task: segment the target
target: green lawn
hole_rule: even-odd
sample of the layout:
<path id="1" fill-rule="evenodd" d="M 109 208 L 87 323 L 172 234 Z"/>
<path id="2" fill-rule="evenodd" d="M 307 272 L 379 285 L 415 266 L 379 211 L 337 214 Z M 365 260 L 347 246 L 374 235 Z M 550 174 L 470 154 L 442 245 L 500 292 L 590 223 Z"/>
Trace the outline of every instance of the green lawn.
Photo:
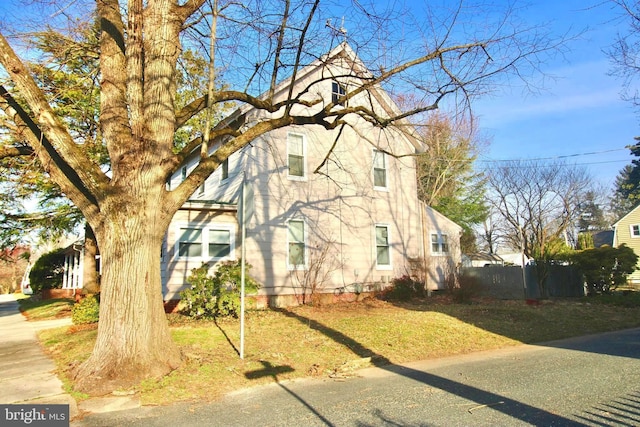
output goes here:
<path id="1" fill-rule="evenodd" d="M 145 404 L 164 404 L 184 400 L 210 400 L 234 390 L 267 382 L 309 376 L 323 376 L 338 377 L 352 375 L 355 369 L 367 366 L 406 362 L 518 345 L 522 343 L 537 343 L 569 337 L 640 326 L 640 292 L 628 296 L 549 301 L 537 306 L 529 306 L 520 301 L 481 301 L 470 304 L 451 304 L 446 298 L 436 297 L 410 303 L 392 303 L 372 299 L 361 302 L 316 307 L 308 306 L 279 310 L 250 311 L 246 314 L 245 357 L 242 361 L 238 356 L 239 320 L 195 321 L 177 315 L 170 316 L 173 338 L 183 351 L 185 362 L 182 367 L 160 380 L 143 382 L 136 389 Z M 41 332 L 40 339 L 56 361 L 63 379 L 68 377 L 69 369 L 88 358 L 96 335 L 95 326 L 56 329 Z"/>

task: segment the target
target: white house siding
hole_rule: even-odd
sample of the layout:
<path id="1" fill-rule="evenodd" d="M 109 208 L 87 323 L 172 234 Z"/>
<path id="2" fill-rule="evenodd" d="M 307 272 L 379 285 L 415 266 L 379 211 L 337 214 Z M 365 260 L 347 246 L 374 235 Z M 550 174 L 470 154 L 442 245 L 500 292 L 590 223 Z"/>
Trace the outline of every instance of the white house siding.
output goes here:
<path id="1" fill-rule="evenodd" d="M 272 132 L 254 145 L 247 157 L 248 183 L 254 187 L 255 217 L 247 226 L 247 260 L 253 267 L 250 273 L 264 285 L 262 293 L 272 295 L 286 295 L 301 292 L 294 275 L 302 275 L 302 271 L 292 271 L 287 268 L 287 220 L 302 219 L 306 223 L 308 255 L 312 257 L 326 245 L 331 247 L 325 267 L 331 272 L 322 285 L 324 293 L 357 282 L 385 282 L 409 271 L 407 257 L 420 257 L 422 246 L 413 160 L 409 157 L 402 160 L 387 157 L 388 191 L 373 190 L 372 163 L 373 147 L 358 140 L 354 132 L 345 128 L 333 156 L 339 165 L 332 160 L 328 167 L 323 167 L 324 174 L 312 174 L 313 170 L 322 163 L 337 133 L 309 126 L 302 128 L 288 128 Z M 307 143 L 306 179 L 301 181 L 288 179 L 286 143 L 289 132 L 304 135 Z M 388 225 L 390 230 L 391 268 L 376 268 L 374 229 L 376 224 Z"/>
<path id="2" fill-rule="evenodd" d="M 633 249 L 636 254 L 640 256 L 640 236 L 637 232 L 640 227 L 640 206 L 635 208 L 616 223 L 614 225 L 614 238 L 613 243 L 614 247 L 618 247 L 623 244 L 624 244 Z M 636 269 L 628 278 L 631 283 L 638 284 L 640 283 L 640 269 Z"/>
<path id="3" fill-rule="evenodd" d="M 319 287 L 316 292 L 332 293 L 355 283 L 384 284 L 394 278 L 411 272 L 411 261 L 423 258 L 428 247 L 423 230 L 425 216 L 417 196 L 414 146 L 407 137 L 390 128 L 381 130 L 351 115 L 345 118 L 351 124 L 341 129 L 328 130 L 318 125 L 293 126 L 268 132 L 229 158 L 229 179 L 222 181 L 220 168 L 206 180 L 204 191 L 197 191 L 191 199 L 237 203 L 243 175 L 253 190 L 255 215 L 247 224 L 247 262 L 252 265 L 250 274 L 262 284 L 260 294 L 270 296 L 301 295 L 300 279 L 313 272 L 310 266 L 322 247 L 330 247 L 323 265 L 324 270 L 318 276 Z M 181 210 L 175 217 L 168 234 L 164 276 L 165 298 L 170 300 L 182 288 L 189 271 L 201 262 L 175 261 L 176 223 L 185 222 L 236 221 L 231 212 L 218 213 Z M 307 100 L 325 99 L 313 107 L 294 107 L 294 114 L 305 112 L 309 115 L 330 102 L 332 79 L 322 80 L 322 76 L 346 74 L 334 65 L 309 67 L 298 73 L 299 88 L 306 87 L 308 82 L 320 81 L 304 95 Z M 288 224 L 289 220 L 305 220 L 307 269 L 288 269 Z M 288 137 L 291 133 L 304 138 L 305 177 L 301 179 L 289 177 L 288 158 Z M 376 225 L 388 227 L 391 265 L 383 268 L 376 265 Z M 363 93 L 349 100 L 349 107 L 372 100 L 383 103 L 372 108 L 381 115 L 396 108 L 384 92 L 375 90 L 370 97 Z M 373 165 L 375 148 L 400 156 L 385 155 L 387 184 L 385 189 L 374 188 Z M 244 108 L 236 115 L 249 124 L 264 118 L 264 113 Z M 170 181 L 171 188 L 175 188 L 182 178 L 178 169 Z M 286 81 L 276 93 L 276 99 L 287 92 Z M 357 61 L 344 61 L 341 65 L 358 68 Z M 350 91 L 357 82 L 340 80 Z M 235 257 L 240 258 L 240 242 L 237 238 Z M 188 173 L 197 161 L 195 156 L 187 166 Z"/>
<path id="4" fill-rule="evenodd" d="M 426 276 L 427 288 L 432 290 L 443 289 L 447 286 L 445 283 L 448 275 L 461 265 L 462 260 L 459 242 L 462 229 L 461 227 L 446 217 L 423 203 L 423 227 L 425 246 Z M 447 236 L 448 248 L 448 252 L 434 252 L 431 239 L 434 234 L 440 237 L 444 235 Z"/>
<path id="5" fill-rule="evenodd" d="M 238 259 L 240 255 L 240 238 L 235 206 L 214 204 L 200 204 L 192 203 L 185 206 L 176 213 L 168 230 L 162 249 L 162 266 L 161 275 L 165 300 L 180 299 L 179 293 L 188 286 L 187 279 L 194 268 L 200 267 L 205 263 L 209 265 L 209 270 L 212 274 L 218 261 L 208 258 L 192 258 L 188 259 L 178 256 L 177 247 L 181 226 L 188 225 L 195 227 L 214 227 L 218 225 L 232 230 L 232 250 L 228 259 L 233 260 Z"/>

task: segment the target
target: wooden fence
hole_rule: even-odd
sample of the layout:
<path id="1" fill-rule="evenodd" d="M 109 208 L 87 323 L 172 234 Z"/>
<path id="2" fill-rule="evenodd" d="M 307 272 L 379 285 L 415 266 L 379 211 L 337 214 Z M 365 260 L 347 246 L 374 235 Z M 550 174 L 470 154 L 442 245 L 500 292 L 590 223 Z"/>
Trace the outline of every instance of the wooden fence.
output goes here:
<path id="1" fill-rule="evenodd" d="M 542 297 L 538 284 L 536 267 L 528 264 L 523 271 L 522 267 L 512 266 L 491 266 L 467 268 L 462 268 L 462 274 L 476 278 L 480 282 L 480 295 L 502 299 L 536 299 Z M 548 275 L 545 286 L 547 294 L 545 297 L 580 297 L 585 295 L 585 291 L 582 276 L 574 266 L 550 265 Z"/>

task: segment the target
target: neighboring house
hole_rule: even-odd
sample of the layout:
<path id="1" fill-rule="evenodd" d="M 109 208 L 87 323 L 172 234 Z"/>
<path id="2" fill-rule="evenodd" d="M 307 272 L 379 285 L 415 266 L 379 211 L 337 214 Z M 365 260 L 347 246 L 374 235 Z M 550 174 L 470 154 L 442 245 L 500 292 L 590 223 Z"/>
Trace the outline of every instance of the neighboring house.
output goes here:
<path id="1" fill-rule="evenodd" d="M 475 253 L 462 255 L 462 263 L 463 267 L 484 267 L 489 265 L 493 265 L 504 266 L 504 260 L 498 255 L 494 253 L 482 252 L 477 252 Z"/>
<path id="2" fill-rule="evenodd" d="M 598 248 L 606 245 L 613 246 L 614 230 L 604 230 L 602 231 L 596 231 L 592 232 L 593 243 L 595 248 Z"/>
<path id="3" fill-rule="evenodd" d="M 636 254 L 640 256 L 640 205 L 631 211 L 617 222 L 613 225 L 614 229 L 613 242 L 613 246 L 617 247 L 624 244 L 633 249 Z M 629 277 L 629 281 L 633 283 L 640 283 L 640 270 L 636 269 Z"/>
<path id="4" fill-rule="evenodd" d="M 264 134 L 233 155 L 211 175 L 175 215 L 166 235 L 162 250 L 162 283 L 165 300 L 178 299 L 192 269 L 207 263 L 212 271 L 219 261 L 240 259 L 241 231 L 238 221 L 238 205 L 244 181 L 249 193 L 253 215 L 246 223 L 246 260 L 252 267 L 249 274 L 262 284 L 259 300 L 274 306 L 296 304 L 306 294 L 340 295 L 343 291 L 351 292 L 358 285 L 371 289 L 384 287 L 393 279 L 426 268 L 425 281 L 430 289 L 444 288 L 445 274 L 460 263 L 460 227 L 418 200 L 414 155 L 421 146 L 404 133 L 389 129 L 381 130 L 364 121 L 347 117 L 352 125 L 330 131 L 319 125 L 291 126 Z M 368 77 L 368 72 L 348 45 L 343 44 L 328 55 L 298 72 L 294 92 L 315 83 L 305 96 L 333 100 L 360 84 L 356 78 L 331 78 L 352 74 L 355 68 L 362 77 Z M 348 99 L 349 106 L 365 104 L 381 114 L 399 109 L 381 88 L 375 88 Z M 221 124 L 239 129 L 244 123 L 256 123 L 266 114 L 244 106 Z M 197 166 L 198 152 L 166 183 L 169 189 L 176 187 Z M 276 89 L 276 99 L 284 98 L 291 82 L 287 80 Z M 219 148 L 219 141 L 211 149 Z"/>
<path id="5" fill-rule="evenodd" d="M 505 265 L 509 265 L 518 266 L 522 267 L 524 262 L 524 265 L 527 265 L 534 260 L 533 259 L 525 255 L 521 252 L 506 252 L 502 253 L 497 254 L 502 260 Z"/>
<path id="6" fill-rule="evenodd" d="M 83 274 L 84 266 L 84 247 L 83 240 L 77 240 L 65 247 L 64 252 L 65 258 L 62 288 L 71 290 L 82 289 Z"/>
<path id="7" fill-rule="evenodd" d="M 60 241 L 52 242 L 48 245 L 44 245 L 40 247 L 32 254 L 25 272 L 21 281 L 21 287 L 24 291 L 30 288 L 30 284 L 29 273 L 33 264 L 44 254 L 58 248 L 63 248 L 65 258 L 62 284 L 62 288 L 66 292 L 59 292 L 59 296 L 71 296 L 75 295 L 76 291 L 82 289 L 83 285 L 84 253 L 84 239 L 76 236 L 70 236 L 65 239 Z"/>

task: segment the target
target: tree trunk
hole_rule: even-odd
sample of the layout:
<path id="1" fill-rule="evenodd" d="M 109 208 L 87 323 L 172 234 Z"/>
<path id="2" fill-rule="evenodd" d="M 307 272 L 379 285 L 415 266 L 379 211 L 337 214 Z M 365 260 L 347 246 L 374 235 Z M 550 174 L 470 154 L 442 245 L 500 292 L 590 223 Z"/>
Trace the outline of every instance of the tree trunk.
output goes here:
<path id="1" fill-rule="evenodd" d="M 103 265 L 100 300 L 100 318 L 96 343 L 90 358 L 76 372 L 76 389 L 94 395 L 102 395 L 119 388 L 131 388 L 144 379 L 163 376 L 176 369 L 183 361 L 179 350 L 171 338 L 160 289 L 160 248 L 164 230 L 162 222 L 152 221 L 145 210 L 123 209 L 119 215 L 106 216 L 117 220 L 106 224 L 102 230 L 96 229 Z"/>
<path id="2" fill-rule="evenodd" d="M 96 267 L 96 257 L 98 250 L 96 239 L 93 230 L 88 223 L 85 226 L 84 254 L 83 283 L 83 294 L 97 294 L 99 291 L 99 286 L 97 278 L 98 274 Z"/>

